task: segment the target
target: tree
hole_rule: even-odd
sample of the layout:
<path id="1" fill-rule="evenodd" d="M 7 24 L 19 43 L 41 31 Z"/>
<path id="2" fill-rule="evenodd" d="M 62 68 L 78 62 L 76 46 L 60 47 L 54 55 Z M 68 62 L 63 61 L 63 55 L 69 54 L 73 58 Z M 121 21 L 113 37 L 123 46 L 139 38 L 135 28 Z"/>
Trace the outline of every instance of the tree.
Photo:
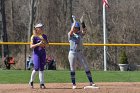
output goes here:
<path id="1" fill-rule="evenodd" d="M 120 56 L 120 60 L 119 58 L 120 62 L 118 63 L 123 64 L 128 64 L 128 61 L 127 56 L 125 51 L 121 51 Z"/>
<path id="2" fill-rule="evenodd" d="M 1 0 L 1 9 L 2 19 L 2 23 L 3 29 L 2 27 L 3 35 L 2 33 L 3 42 L 8 42 L 7 31 L 6 27 L 7 29 L 6 22 L 5 8 L 5 0 Z M 4 50 L 3 53 L 4 51 L 3 55 L 4 54 L 3 56 L 6 57 L 4 56 L 9 55 L 9 50 L 8 45 L 3 45 L 2 49 L 3 48 L 2 50 Z"/>
<path id="3" fill-rule="evenodd" d="M 38 0 L 31 0 L 29 6 L 30 11 L 29 9 L 30 15 L 29 25 L 28 36 L 28 41 L 29 43 L 30 39 L 33 29 L 34 22 L 36 17 L 36 11 L 37 7 L 36 2 L 37 4 Z"/>

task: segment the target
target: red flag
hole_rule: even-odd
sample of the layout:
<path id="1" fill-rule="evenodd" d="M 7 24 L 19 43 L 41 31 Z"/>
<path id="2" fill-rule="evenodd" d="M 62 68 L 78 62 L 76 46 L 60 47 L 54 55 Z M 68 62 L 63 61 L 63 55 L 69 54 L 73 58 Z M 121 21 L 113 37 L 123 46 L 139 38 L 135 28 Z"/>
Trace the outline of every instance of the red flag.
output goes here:
<path id="1" fill-rule="evenodd" d="M 107 0 L 103 0 L 103 5 L 105 5 L 108 9 L 109 7 L 109 5 Z"/>

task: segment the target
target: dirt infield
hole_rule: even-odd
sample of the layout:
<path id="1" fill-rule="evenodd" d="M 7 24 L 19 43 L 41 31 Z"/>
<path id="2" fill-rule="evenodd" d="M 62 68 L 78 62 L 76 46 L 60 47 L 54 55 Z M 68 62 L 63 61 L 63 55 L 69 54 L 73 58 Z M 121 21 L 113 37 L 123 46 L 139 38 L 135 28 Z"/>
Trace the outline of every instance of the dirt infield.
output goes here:
<path id="1" fill-rule="evenodd" d="M 44 89 L 40 89 L 39 87 L 39 84 L 35 84 L 34 87 L 36 88 L 32 89 L 27 85 L 29 84 L 0 84 L 0 93 L 140 93 L 140 82 L 126 82 L 128 83 L 120 82 L 112 82 L 110 83 L 95 83 L 101 88 L 97 89 L 83 89 L 84 86 L 88 85 L 88 83 L 77 83 L 77 89 L 71 89 L 71 84 L 69 83 L 47 83 L 46 86 L 48 88 Z"/>

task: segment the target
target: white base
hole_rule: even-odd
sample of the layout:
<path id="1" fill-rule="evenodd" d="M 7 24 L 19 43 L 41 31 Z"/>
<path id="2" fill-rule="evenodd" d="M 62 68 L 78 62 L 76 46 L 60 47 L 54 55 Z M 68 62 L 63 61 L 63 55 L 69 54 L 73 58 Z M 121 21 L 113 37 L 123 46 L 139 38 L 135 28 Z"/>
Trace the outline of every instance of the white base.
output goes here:
<path id="1" fill-rule="evenodd" d="M 92 86 L 85 86 L 84 89 L 89 89 L 87 88 L 92 89 L 98 89 L 100 87 Z"/>

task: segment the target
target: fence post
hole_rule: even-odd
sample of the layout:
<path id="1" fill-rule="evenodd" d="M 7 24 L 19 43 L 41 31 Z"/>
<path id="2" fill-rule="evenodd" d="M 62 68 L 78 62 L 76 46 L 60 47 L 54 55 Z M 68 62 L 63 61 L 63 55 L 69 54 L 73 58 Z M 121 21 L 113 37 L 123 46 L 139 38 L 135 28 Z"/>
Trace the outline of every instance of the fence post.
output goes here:
<path id="1" fill-rule="evenodd" d="M 26 69 L 26 56 L 27 50 L 26 43 L 25 45 L 25 71 Z"/>

